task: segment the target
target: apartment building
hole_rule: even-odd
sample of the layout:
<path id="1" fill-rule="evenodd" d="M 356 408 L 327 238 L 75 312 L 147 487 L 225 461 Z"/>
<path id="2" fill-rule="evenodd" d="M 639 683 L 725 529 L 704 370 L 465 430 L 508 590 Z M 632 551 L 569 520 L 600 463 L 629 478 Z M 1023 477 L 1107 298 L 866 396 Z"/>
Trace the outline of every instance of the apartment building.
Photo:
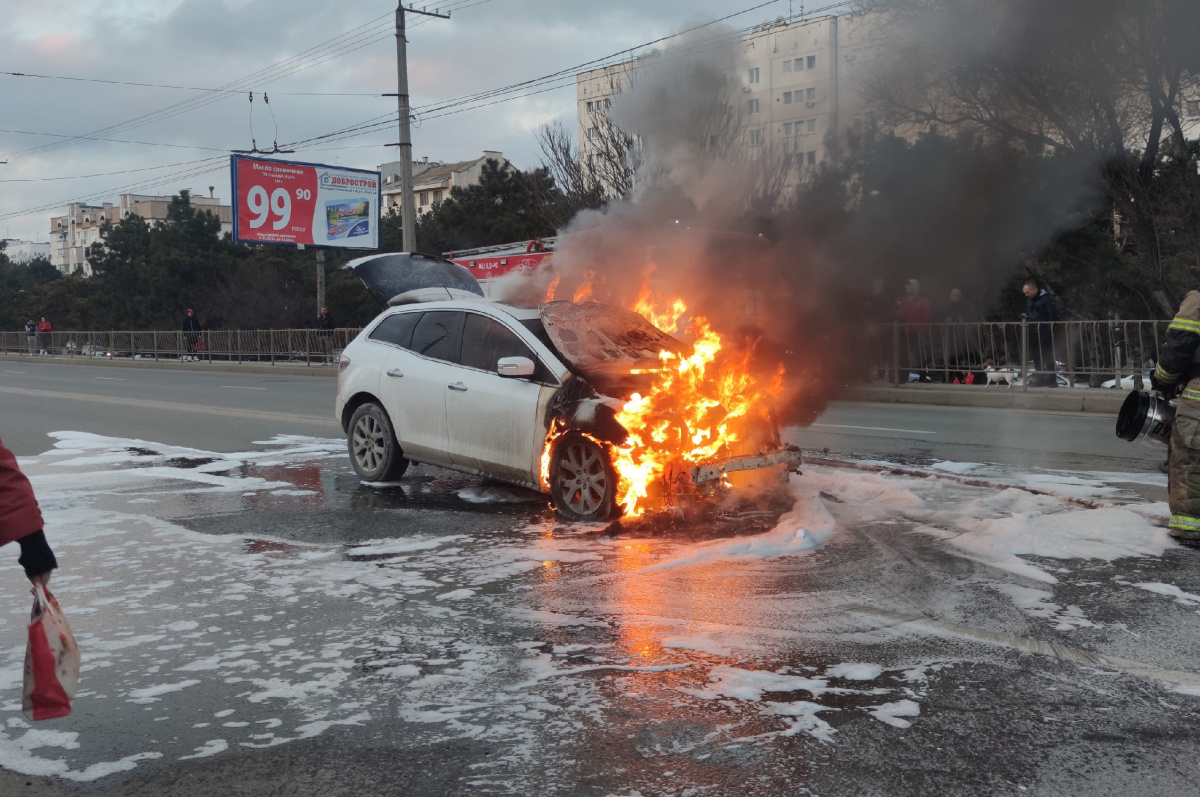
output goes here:
<path id="1" fill-rule="evenodd" d="M 5 240 L 4 254 L 11 262 L 19 264 L 27 263 L 37 258 L 49 259 L 51 254 L 51 244 L 47 242 L 36 242 L 10 238 Z"/>
<path id="2" fill-rule="evenodd" d="M 870 121 L 860 94 L 860 79 L 868 62 L 880 51 L 874 37 L 876 17 L 856 15 L 794 20 L 779 19 L 741 35 L 737 41 L 738 61 L 730 67 L 726 77 L 730 92 L 729 103 L 740 118 L 744 145 L 752 152 L 778 152 L 792 171 L 791 179 L 798 182 L 804 170 L 838 158 L 856 133 L 861 133 Z M 587 157 L 590 142 L 598 135 L 596 121 L 611 108 L 613 97 L 630 86 L 644 57 L 615 65 L 582 73 L 577 76 L 578 139 L 582 156 Z"/>
<path id="3" fill-rule="evenodd" d="M 478 184 L 484 166 L 489 159 L 497 161 L 503 168 L 513 168 L 500 151 L 483 151 L 482 156 L 473 160 L 450 163 L 430 161 L 427 157 L 413 164 L 416 213 L 418 217 L 431 210 L 434 205 L 448 198 L 453 187 L 466 187 Z M 385 213 L 392 208 L 400 208 L 402 198 L 399 170 L 401 161 L 384 163 L 378 167 L 383 179 L 382 192 L 382 206 Z"/>
<path id="4" fill-rule="evenodd" d="M 78 272 L 91 277 L 91 268 L 87 261 L 87 248 L 101 240 L 100 229 L 106 222 L 118 223 L 128 216 L 137 215 L 153 226 L 166 220 L 172 196 L 126 194 L 120 196 L 116 205 L 107 202 L 97 205 L 71 202 L 65 215 L 52 217 L 50 221 L 50 261 L 64 275 Z M 210 188 L 210 197 L 190 195 L 190 202 L 196 208 L 217 216 L 221 223 L 221 233 L 232 232 L 232 210 L 230 205 L 222 205 L 219 199 L 211 195 Z"/>

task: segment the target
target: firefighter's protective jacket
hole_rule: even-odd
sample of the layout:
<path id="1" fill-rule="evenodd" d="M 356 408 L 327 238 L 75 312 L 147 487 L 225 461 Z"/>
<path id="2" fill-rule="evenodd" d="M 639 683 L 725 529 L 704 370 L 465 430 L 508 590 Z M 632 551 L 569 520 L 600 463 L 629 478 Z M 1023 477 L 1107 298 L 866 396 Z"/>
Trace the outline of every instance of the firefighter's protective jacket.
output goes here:
<path id="1" fill-rule="evenodd" d="M 1198 375 L 1200 363 L 1200 291 L 1189 291 L 1170 325 L 1155 368 L 1155 376 L 1160 383 L 1169 387 Z M 1200 387 L 1189 387 L 1184 390 L 1183 398 L 1200 401 Z"/>

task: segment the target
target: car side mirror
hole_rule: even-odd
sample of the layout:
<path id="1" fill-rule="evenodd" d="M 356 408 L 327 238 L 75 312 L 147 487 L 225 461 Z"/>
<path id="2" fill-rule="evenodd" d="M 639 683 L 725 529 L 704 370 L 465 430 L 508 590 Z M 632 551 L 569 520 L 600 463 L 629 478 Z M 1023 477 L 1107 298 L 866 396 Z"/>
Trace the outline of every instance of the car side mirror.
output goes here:
<path id="1" fill-rule="evenodd" d="M 498 362 L 497 369 L 497 373 L 504 377 L 520 377 L 533 375 L 535 369 L 535 365 L 533 361 L 526 357 L 502 357 Z"/>

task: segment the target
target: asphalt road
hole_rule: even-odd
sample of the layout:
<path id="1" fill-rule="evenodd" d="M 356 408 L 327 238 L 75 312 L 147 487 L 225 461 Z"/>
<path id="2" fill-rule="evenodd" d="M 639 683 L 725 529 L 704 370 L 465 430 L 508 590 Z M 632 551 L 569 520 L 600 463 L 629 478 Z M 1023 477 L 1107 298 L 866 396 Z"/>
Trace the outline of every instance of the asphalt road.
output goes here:
<path id="1" fill-rule="evenodd" d="M 76 714 L 28 729 L 13 698 L 20 682 L 25 591 L 10 558 L 0 564 L 0 719 L 0 795 L 450 795 L 488 793 L 590 795 L 838 795 L 1191 793 L 1194 781 L 1200 675 L 1194 674 L 1200 592 L 1196 553 L 1173 545 L 1145 518 L 1111 508 L 1087 510 L 1032 493 L 815 467 L 796 480 L 804 527 L 830 536 L 813 550 L 787 526 L 762 537 L 790 502 L 758 505 L 719 522 L 704 516 L 603 530 L 560 522 L 539 495 L 428 467 L 413 468 L 398 485 L 368 487 L 353 475 L 332 418 L 332 379 L 169 371 L 0 362 L 0 436 L 26 460 L 63 567 L 55 581 L 86 656 Z M 1030 468 L 1060 469 L 1051 491 L 1074 490 L 1161 513 L 1160 452 L 1118 441 L 1106 416 L 842 402 L 786 438 L 811 450 L 934 467 L 939 460 L 1000 463 L 980 471 L 989 480 L 1027 483 Z M 78 431 L 114 438 L 49 456 L 53 432 Z M 1043 516 L 1045 524 L 1007 533 L 1004 526 Z M 997 552 L 1015 536 L 1024 559 Z M 212 454 L 183 457 L 164 446 L 184 446 Z M 281 434 L 302 436 L 281 446 L 260 444 Z M 1116 471 L 1108 484 L 1084 471 Z M 808 551 L 780 557 L 771 545 Z"/>
<path id="2" fill-rule="evenodd" d="M 267 437 L 284 433 L 336 438 L 342 433 L 332 417 L 335 383 L 329 378 L 168 371 L 4 362 L 0 364 L 0 439 L 21 456 L 41 453 L 50 448 L 49 432 L 69 430 L 138 439 L 221 452 L 242 450 Z M 853 454 L 996 463 L 1025 466 L 1120 471 L 1152 470 L 1164 457 L 1161 451 L 1120 441 L 1113 433 L 1114 418 L 1096 414 L 837 402 L 811 427 L 787 429 L 786 439 L 805 448 Z"/>
<path id="3" fill-rule="evenodd" d="M 53 443 L 46 434 L 56 431 L 80 431 L 116 437 L 148 440 L 215 451 L 237 451 L 269 436 L 285 434 L 337 437 L 342 433 L 332 414 L 337 384 L 330 378 L 195 372 L 0 361 L 0 439 L 20 456 L 42 453 Z"/>

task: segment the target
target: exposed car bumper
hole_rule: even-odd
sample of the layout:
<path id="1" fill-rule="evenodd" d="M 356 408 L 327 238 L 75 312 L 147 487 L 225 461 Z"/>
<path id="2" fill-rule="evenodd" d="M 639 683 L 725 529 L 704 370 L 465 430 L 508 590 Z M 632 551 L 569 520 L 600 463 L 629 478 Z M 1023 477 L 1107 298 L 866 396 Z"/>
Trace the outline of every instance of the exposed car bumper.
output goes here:
<path id="1" fill-rule="evenodd" d="M 788 471 L 797 472 L 802 464 L 802 451 L 792 445 L 769 452 L 738 456 L 708 462 L 693 467 L 691 472 L 692 482 L 698 486 L 720 480 L 729 473 L 775 467 L 786 465 Z"/>

